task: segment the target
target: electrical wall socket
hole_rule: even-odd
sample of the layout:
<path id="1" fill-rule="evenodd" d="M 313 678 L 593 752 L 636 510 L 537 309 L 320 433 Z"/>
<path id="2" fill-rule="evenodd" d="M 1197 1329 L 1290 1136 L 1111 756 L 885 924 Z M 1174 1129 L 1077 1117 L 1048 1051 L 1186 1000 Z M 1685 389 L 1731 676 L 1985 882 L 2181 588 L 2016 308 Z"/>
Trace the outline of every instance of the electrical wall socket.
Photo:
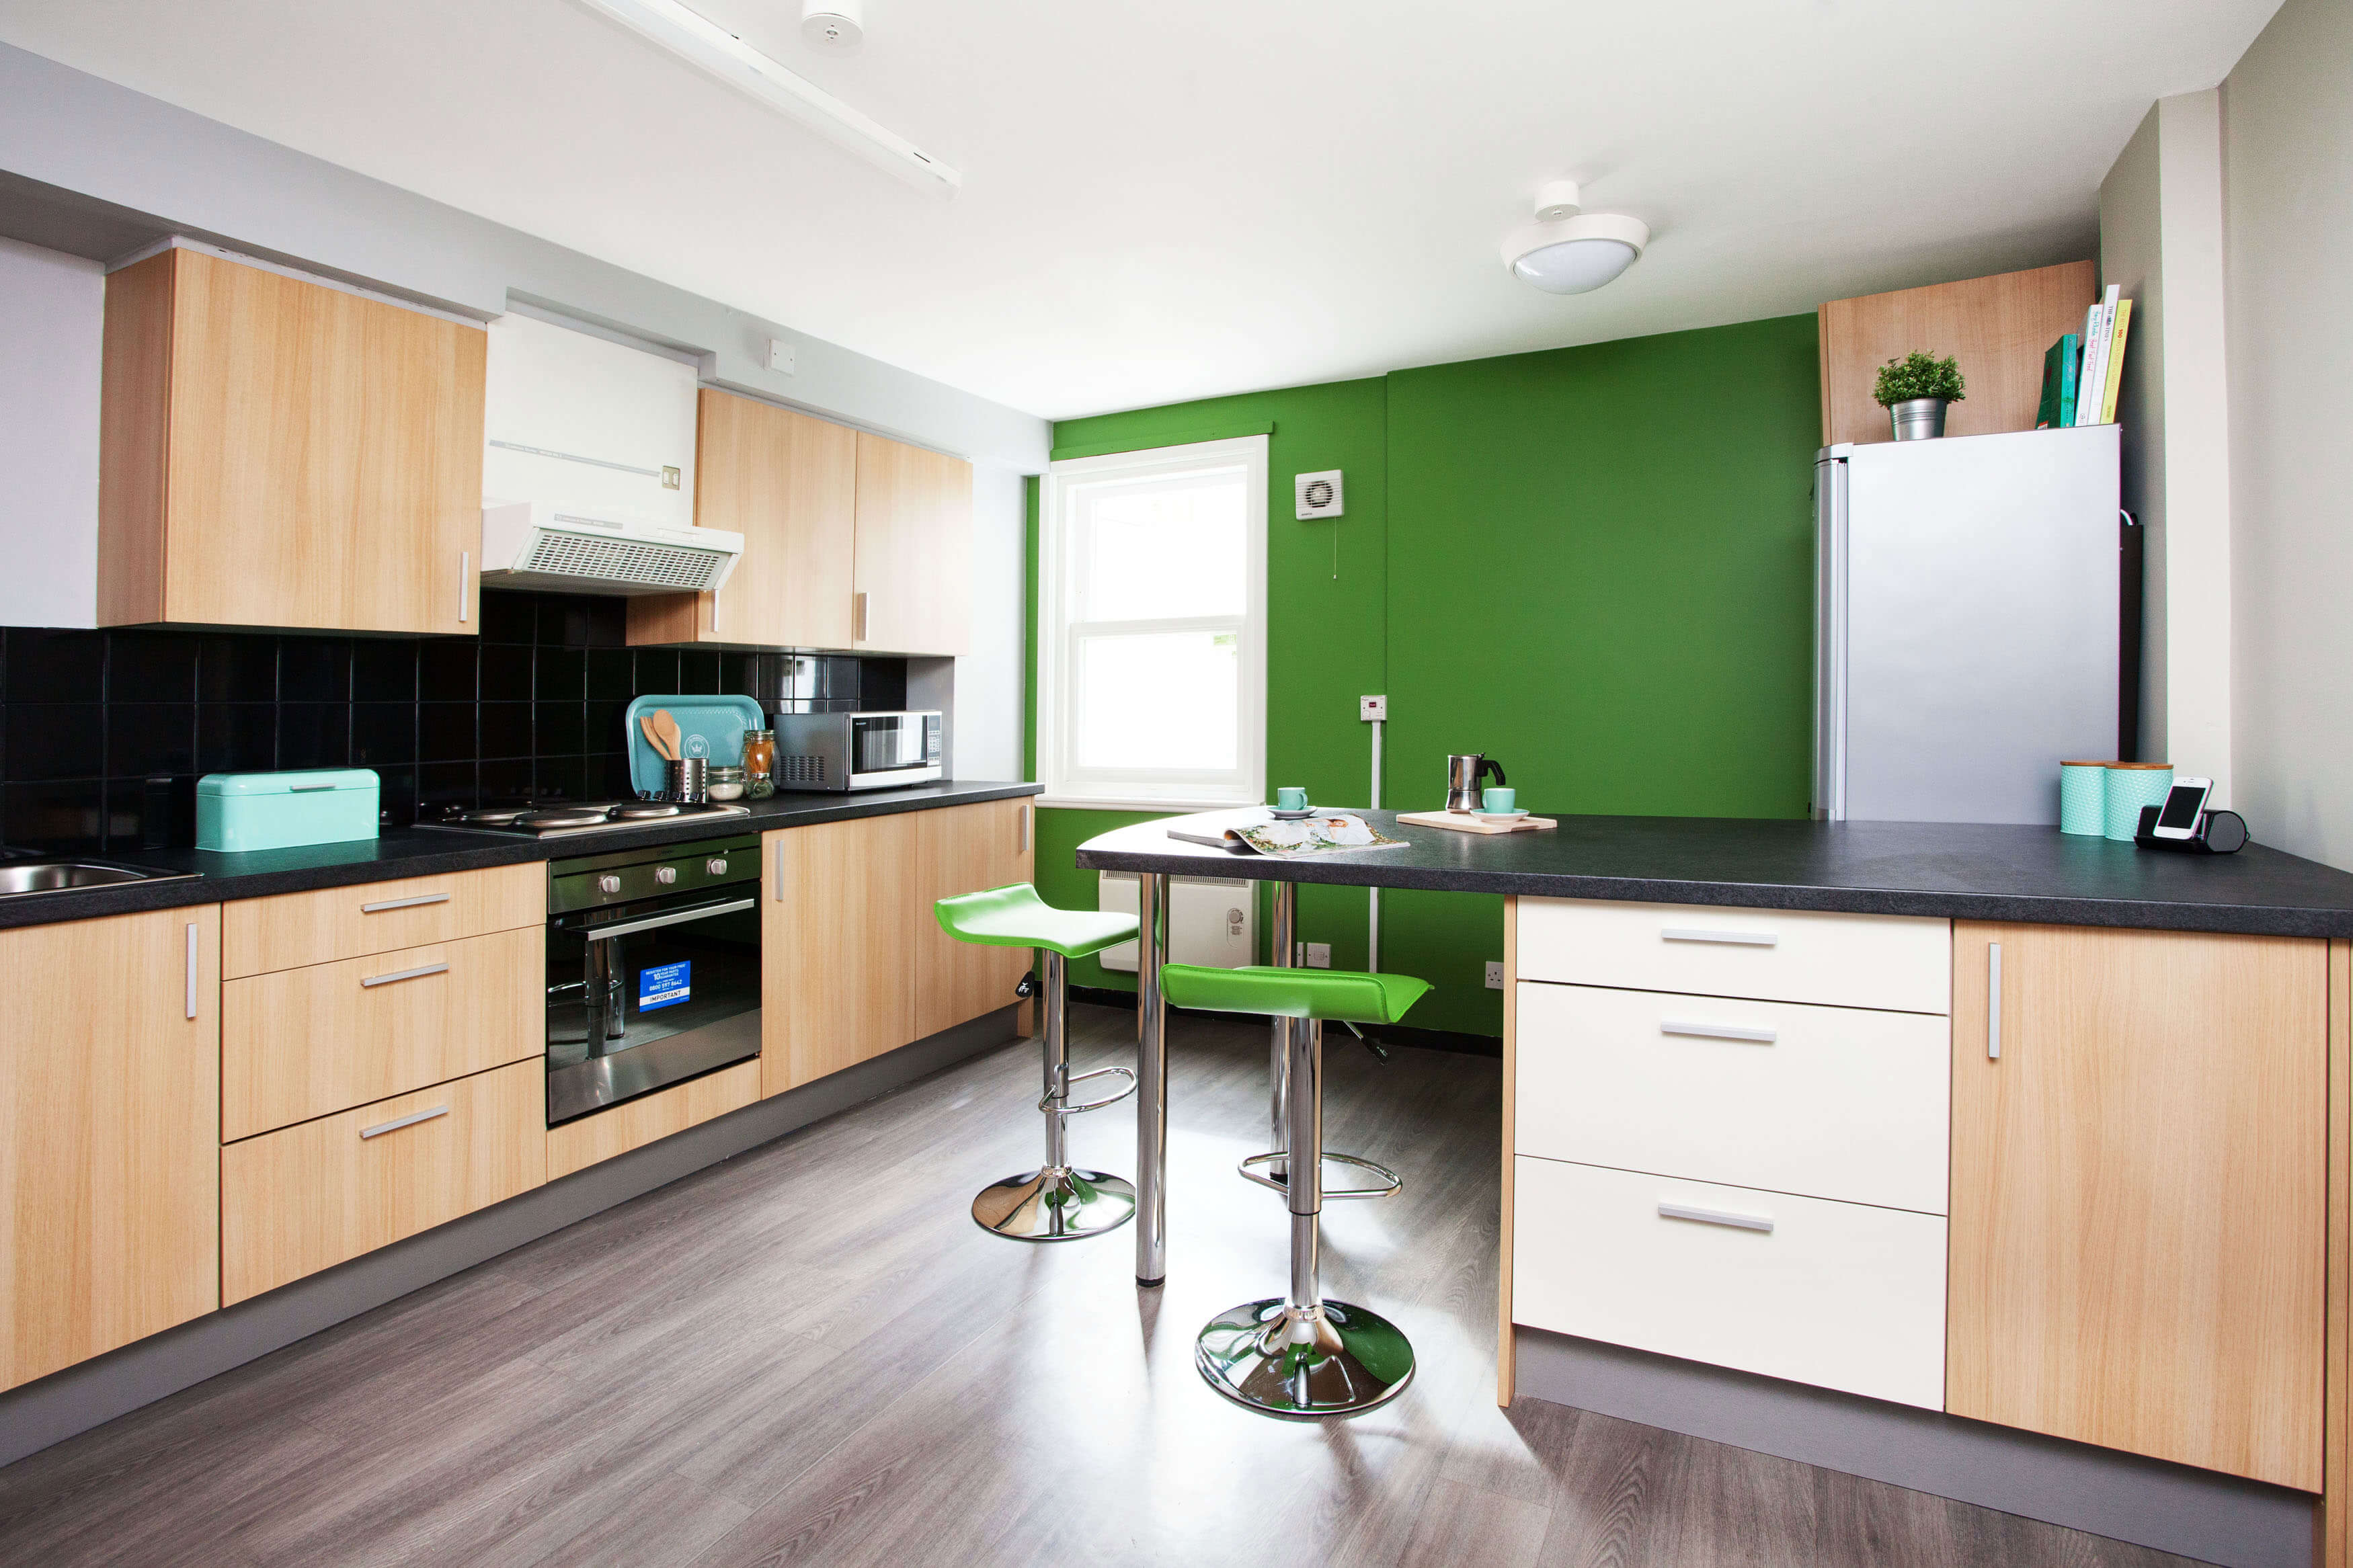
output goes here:
<path id="1" fill-rule="evenodd" d="M 1296 959 L 1300 966 L 1327 969 L 1331 968 L 1331 952 L 1329 943 L 1320 942 L 1304 942 L 1297 944 Z"/>
<path id="2" fill-rule="evenodd" d="M 1500 961 L 1490 961 L 1485 963 L 1484 983 L 1486 988 L 1502 990 L 1504 983 L 1504 963 Z"/>
<path id="3" fill-rule="evenodd" d="M 1388 717 L 1387 709 L 1387 700 L 1385 695 L 1366 695 L 1360 697 L 1360 721 L 1385 721 Z"/>

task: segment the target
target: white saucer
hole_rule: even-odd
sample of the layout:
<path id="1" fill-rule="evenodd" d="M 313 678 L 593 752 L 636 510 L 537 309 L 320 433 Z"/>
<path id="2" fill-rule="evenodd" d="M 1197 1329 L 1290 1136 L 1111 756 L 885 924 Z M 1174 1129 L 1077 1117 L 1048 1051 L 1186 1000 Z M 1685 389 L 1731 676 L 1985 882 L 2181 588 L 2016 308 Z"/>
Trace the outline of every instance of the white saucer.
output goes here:
<path id="1" fill-rule="evenodd" d="M 1269 807 L 1271 815 L 1278 820 L 1302 820 L 1320 815 L 1319 809 L 1312 806 L 1294 810 L 1276 807 Z"/>
<path id="2" fill-rule="evenodd" d="M 1502 812 L 1493 812 L 1479 808 L 1474 808 L 1471 815 L 1491 820 L 1502 821 L 1524 817 L 1529 815 L 1528 809 L 1523 808 Z"/>

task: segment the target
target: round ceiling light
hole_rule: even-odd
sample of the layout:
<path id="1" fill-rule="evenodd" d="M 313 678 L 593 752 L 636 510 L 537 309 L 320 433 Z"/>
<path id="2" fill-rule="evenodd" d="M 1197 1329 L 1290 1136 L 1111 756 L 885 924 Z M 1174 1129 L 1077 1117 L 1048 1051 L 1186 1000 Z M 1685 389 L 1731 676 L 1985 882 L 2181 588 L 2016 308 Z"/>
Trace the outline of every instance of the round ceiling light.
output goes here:
<path id="1" fill-rule="evenodd" d="M 804 0 L 801 30 L 804 39 L 811 45 L 840 52 L 854 51 L 863 38 L 861 0 Z"/>
<path id="2" fill-rule="evenodd" d="M 1649 243 L 1650 230 L 1643 221 L 1621 215 L 1581 213 L 1579 189 L 1573 181 L 1548 182 L 1539 192 L 1535 205 L 1536 223 L 1505 239 L 1502 258 L 1515 276 L 1535 288 L 1555 294 L 1577 294 L 1598 289 L 1614 280 L 1639 258 Z"/>

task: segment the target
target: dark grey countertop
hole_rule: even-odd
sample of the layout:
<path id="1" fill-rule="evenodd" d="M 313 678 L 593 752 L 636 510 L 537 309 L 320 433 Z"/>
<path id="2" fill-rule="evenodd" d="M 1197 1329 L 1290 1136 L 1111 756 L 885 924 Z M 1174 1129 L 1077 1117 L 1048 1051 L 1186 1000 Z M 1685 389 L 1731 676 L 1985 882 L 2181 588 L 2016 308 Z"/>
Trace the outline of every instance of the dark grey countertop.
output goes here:
<path id="1" fill-rule="evenodd" d="M 197 873 L 194 877 L 65 892 L 0 898 L 0 929 L 567 858 L 1039 794 L 1040 786 L 1027 782 L 951 781 L 906 788 L 837 795 L 786 795 L 747 803 L 748 817 L 700 818 L 633 828 L 539 838 L 426 828 L 388 831 L 376 839 L 230 855 L 189 849 L 144 851 L 124 856 L 88 857 L 128 865 Z"/>
<path id="2" fill-rule="evenodd" d="M 1997 825 L 1644 817 L 1561 817 L 1556 830 L 1486 837 L 1396 824 L 1392 812 L 1357 813 L 1410 846 L 1280 861 L 1169 839 L 1165 820 L 1119 829 L 1083 842 L 1075 858 L 1082 868 L 1470 892 L 2301 936 L 2353 937 L 2353 874 L 2254 844 L 2231 856 L 2191 856 L 2061 834 L 2054 828 Z"/>

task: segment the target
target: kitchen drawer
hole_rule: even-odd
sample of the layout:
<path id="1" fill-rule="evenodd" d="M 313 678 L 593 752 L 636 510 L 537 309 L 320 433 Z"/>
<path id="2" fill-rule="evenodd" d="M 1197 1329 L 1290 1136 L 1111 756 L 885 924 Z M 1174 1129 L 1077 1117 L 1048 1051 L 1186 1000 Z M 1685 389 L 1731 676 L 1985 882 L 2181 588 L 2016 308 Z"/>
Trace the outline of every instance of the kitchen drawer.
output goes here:
<path id="1" fill-rule="evenodd" d="M 233 1304 L 544 1184 L 546 1163 L 543 1061 L 534 1058 L 227 1145 L 222 1150 L 222 1304 Z"/>
<path id="2" fill-rule="evenodd" d="M 762 1097 L 762 1063 L 756 1058 L 548 1130 L 548 1179 L 558 1178 L 754 1103 Z"/>
<path id="3" fill-rule="evenodd" d="M 1522 982 L 1517 989 L 1514 1150 L 1522 1154 L 1939 1214 L 1947 1209 L 1950 1024 L 1946 1016 L 1704 997 Z"/>
<path id="4" fill-rule="evenodd" d="M 1522 898 L 1517 900 L 1517 974 L 1522 979 L 1720 996 L 1743 997 L 1923 1013 L 1949 1012 L 1951 952 L 1949 922 L 1944 920 L 1675 905 Z"/>
<path id="5" fill-rule="evenodd" d="M 223 913 L 224 977 L 233 978 L 375 954 L 506 930 L 542 926 L 545 918 L 546 867 L 534 862 L 445 876 L 370 883 L 229 902 Z"/>
<path id="6" fill-rule="evenodd" d="M 544 1053 L 545 1015 L 542 930 L 533 927 L 230 980 L 222 987 L 222 1140 L 229 1142 Z"/>
<path id="7" fill-rule="evenodd" d="M 1520 1155 L 1514 1163 L 1514 1321 L 1529 1326 L 1931 1409 L 1944 1405 L 1946 1220 L 1911 1212 L 1662 1178 Z M 1662 1215 L 1662 1205 L 1748 1222 L 1761 1228 Z"/>

